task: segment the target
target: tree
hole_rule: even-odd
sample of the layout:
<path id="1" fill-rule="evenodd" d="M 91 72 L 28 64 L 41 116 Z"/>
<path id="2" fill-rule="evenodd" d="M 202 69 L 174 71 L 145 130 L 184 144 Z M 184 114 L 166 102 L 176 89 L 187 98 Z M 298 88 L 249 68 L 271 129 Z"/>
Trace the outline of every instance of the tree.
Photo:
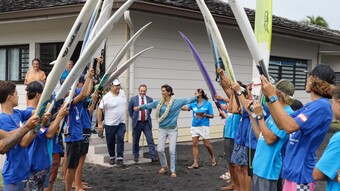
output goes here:
<path id="1" fill-rule="evenodd" d="M 315 25 L 323 27 L 328 28 L 328 26 L 329 26 L 327 22 L 324 18 L 320 16 L 314 17 L 314 15 L 310 16 L 307 16 L 307 19 L 302 22 L 304 22 L 308 24 Z"/>

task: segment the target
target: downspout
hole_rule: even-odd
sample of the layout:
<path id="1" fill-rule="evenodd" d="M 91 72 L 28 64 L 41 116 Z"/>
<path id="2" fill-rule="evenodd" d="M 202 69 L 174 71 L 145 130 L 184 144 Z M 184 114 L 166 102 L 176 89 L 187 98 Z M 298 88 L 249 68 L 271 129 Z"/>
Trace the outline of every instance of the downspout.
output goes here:
<path id="1" fill-rule="evenodd" d="M 129 68 L 125 72 L 125 84 L 129 84 L 126 91 L 124 92 L 128 92 L 128 94 L 127 98 L 129 99 L 133 96 L 134 84 L 134 64 L 131 64 Z M 124 14 L 124 19 L 127 24 L 126 31 L 126 43 L 134 33 L 134 26 L 130 16 L 130 12 L 128 9 Z M 128 114 L 127 114 L 126 118 L 128 129 L 128 134 L 127 138 L 128 142 L 132 142 L 132 130 L 130 118 Z M 135 54 L 134 53 L 134 44 L 133 44 L 130 49 L 131 50 L 127 52 L 126 56 L 126 60 L 130 59 L 131 55 Z"/>

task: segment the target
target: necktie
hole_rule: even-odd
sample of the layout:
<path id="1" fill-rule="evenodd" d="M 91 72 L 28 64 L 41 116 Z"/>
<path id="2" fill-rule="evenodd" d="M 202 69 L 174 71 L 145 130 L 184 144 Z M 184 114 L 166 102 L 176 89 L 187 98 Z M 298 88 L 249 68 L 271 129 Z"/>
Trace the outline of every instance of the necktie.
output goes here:
<path id="1" fill-rule="evenodd" d="M 144 122 L 146 117 L 145 114 L 145 110 L 142 110 L 141 113 L 141 121 Z M 144 97 L 141 97 L 141 105 L 144 105 Z"/>

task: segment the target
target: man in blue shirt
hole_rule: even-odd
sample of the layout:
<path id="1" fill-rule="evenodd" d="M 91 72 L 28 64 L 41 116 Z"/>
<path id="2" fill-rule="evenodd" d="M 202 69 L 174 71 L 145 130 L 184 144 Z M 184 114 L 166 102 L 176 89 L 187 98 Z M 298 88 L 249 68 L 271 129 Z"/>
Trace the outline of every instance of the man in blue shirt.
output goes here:
<path id="1" fill-rule="evenodd" d="M 56 118 L 49 127 L 47 124 L 50 116 L 49 114 L 45 114 L 39 130 L 36 134 L 36 136 L 33 141 L 28 148 L 28 154 L 30 166 L 30 173 L 31 173 L 26 185 L 26 189 L 31 190 L 41 190 L 48 186 L 48 176 L 51 163 L 48 149 L 48 145 L 54 135 L 57 131 L 59 127 L 60 120 L 67 114 L 67 107 L 65 104 L 58 113 Z M 37 106 L 42 92 L 43 92 L 44 84 L 39 81 L 33 81 L 27 85 L 26 89 L 27 93 L 27 107 L 26 111 L 31 112 L 35 110 Z"/>
<path id="2" fill-rule="evenodd" d="M 328 99 L 331 98 L 331 93 L 332 85 L 335 81 L 335 73 L 330 66 L 323 64 L 319 64 L 309 73 L 310 75 L 307 80 L 306 88 L 306 92 L 310 94 L 312 102 L 308 103 L 303 107 L 290 115 L 282 108 L 278 101 L 276 89 L 264 76 L 261 77 L 262 83 L 262 92 L 268 97 L 270 102 L 268 105 L 270 112 L 278 128 L 286 131 L 290 136 L 287 146 L 282 171 L 282 178 L 285 179 L 283 191 L 304 189 L 309 191 L 313 191 L 315 187 L 314 181 L 312 174 L 316 162 L 315 159 L 316 157 L 315 152 L 322 142 L 329 129 L 332 119 L 332 110 Z"/>
<path id="3" fill-rule="evenodd" d="M 83 141 L 83 125 L 81 121 L 81 108 L 83 107 L 84 101 L 87 97 L 88 88 L 92 82 L 92 78 L 94 74 L 94 70 L 92 69 L 88 73 L 83 87 L 80 93 L 73 98 L 69 111 L 69 115 L 65 118 L 66 124 L 64 128 L 64 134 L 65 138 L 64 141 L 66 144 L 66 155 L 67 169 L 65 179 L 66 186 L 65 190 L 70 191 L 74 180 L 75 174 L 81 155 L 81 149 Z"/>
<path id="4" fill-rule="evenodd" d="M 340 185 L 339 181 L 340 177 L 340 162 L 339 158 L 340 154 L 340 132 L 336 132 L 330 140 L 328 145 L 320 159 L 316 165 L 313 172 L 313 178 L 316 180 L 327 180 L 327 184 L 326 191 L 340 191 Z M 332 93 L 333 97 L 332 102 L 332 109 L 334 114 L 337 119 L 340 119 L 340 86 L 337 86 Z"/>
<path id="5" fill-rule="evenodd" d="M 35 136 L 36 133 L 33 130 L 28 133 L 30 129 L 34 129 L 37 125 L 40 117 L 31 117 L 32 112 L 23 111 L 14 109 L 18 104 L 18 93 L 16 89 L 16 85 L 12 82 L 8 81 L 0 81 L 0 92 L 1 90 L 0 99 L 1 108 L 0 119 L 0 131 L 1 139 L 0 143 L 2 152 L 6 154 L 6 159 L 5 163 L 3 167 L 2 174 L 4 182 L 4 190 L 7 191 L 14 189 L 21 191 L 25 189 L 25 182 L 29 175 L 30 170 L 29 168 L 28 153 L 26 148 L 31 142 Z M 24 121 L 27 121 L 25 125 L 22 125 Z M 12 137 L 14 134 L 15 138 Z M 8 134 L 9 136 L 5 138 Z"/>

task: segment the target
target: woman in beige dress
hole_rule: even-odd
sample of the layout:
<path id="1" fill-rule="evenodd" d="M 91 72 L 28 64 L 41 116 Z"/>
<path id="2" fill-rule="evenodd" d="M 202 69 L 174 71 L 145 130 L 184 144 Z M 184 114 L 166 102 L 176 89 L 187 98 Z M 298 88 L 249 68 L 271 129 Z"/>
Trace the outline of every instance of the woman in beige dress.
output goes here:
<path id="1" fill-rule="evenodd" d="M 32 60 L 32 68 L 27 71 L 24 83 L 25 85 L 30 84 L 28 83 L 38 80 L 36 81 L 40 81 L 44 83 L 45 83 L 46 79 L 46 77 L 45 72 L 40 69 L 41 63 L 40 59 L 36 58 Z"/>

